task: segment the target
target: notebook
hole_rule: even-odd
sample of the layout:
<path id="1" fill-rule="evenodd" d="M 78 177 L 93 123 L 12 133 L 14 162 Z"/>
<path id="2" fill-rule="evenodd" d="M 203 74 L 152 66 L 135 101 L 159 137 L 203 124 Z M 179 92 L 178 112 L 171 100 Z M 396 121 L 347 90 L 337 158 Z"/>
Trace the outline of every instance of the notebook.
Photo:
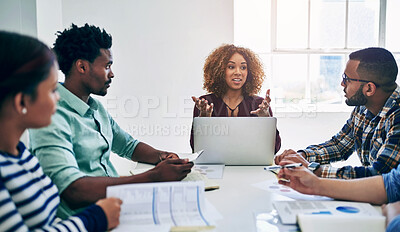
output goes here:
<path id="1" fill-rule="evenodd" d="M 203 154 L 195 160 L 195 164 L 214 164 L 237 165 L 272 165 L 275 148 L 276 124 L 277 120 L 273 117 L 195 117 L 193 121 L 194 150 L 204 150 Z"/>
<path id="2" fill-rule="evenodd" d="M 204 189 L 207 191 L 212 190 L 219 189 L 220 186 L 219 185 L 216 181 L 212 180 L 210 180 L 207 176 L 200 173 L 199 171 L 195 170 L 192 169 L 191 172 L 181 181 L 200 181 L 204 182 Z"/>

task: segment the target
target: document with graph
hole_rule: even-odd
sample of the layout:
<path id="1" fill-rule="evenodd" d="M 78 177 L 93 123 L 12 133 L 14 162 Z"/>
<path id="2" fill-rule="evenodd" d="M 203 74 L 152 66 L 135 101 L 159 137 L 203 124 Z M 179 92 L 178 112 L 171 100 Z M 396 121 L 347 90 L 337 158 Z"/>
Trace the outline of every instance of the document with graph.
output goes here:
<path id="1" fill-rule="evenodd" d="M 211 226 L 207 217 L 205 209 L 204 186 L 204 182 L 166 182 L 164 183 L 156 183 L 134 184 L 107 187 L 107 197 L 117 197 L 122 199 L 123 203 L 121 207 L 120 223 L 122 227 L 130 226 L 131 229 L 135 226 L 147 226 L 151 225 L 160 226 Z"/>
<path id="2" fill-rule="evenodd" d="M 322 231 L 326 232 L 347 231 L 355 232 L 362 231 L 384 232 L 385 228 L 385 217 L 370 204 L 357 202 L 343 201 L 275 201 L 273 204 L 278 213 L 282 223 L 285 224 L 294 224 L 297 222 L 300 227 L 301 231 Z"/>

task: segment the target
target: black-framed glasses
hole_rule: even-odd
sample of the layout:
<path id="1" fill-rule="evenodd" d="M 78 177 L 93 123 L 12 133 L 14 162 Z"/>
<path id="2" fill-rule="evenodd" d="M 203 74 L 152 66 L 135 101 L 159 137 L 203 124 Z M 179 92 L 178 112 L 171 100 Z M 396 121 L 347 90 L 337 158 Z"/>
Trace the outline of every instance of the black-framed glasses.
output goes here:
<path id="1" fill-rule="evenodd" d="M 358 79 L 354 79 L 349 77 L 344 73 L 342 75 L 342 80 L 345 85 L 346 83 L 347 85 L 348 81 L 352 81 L 363 82 L 367 83 L 371 82 L 372 83 L 377 87 L 379 87 L 379 85 L 372 81 Z"/>

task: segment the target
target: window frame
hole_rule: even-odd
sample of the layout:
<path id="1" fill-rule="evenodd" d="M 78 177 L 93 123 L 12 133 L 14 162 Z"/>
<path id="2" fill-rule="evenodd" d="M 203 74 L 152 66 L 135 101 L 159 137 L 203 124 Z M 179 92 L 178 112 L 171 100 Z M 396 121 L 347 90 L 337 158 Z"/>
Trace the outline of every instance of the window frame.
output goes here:
<path id="1" fill-rule="evenodd" d="M 317 49 L 310 46 L 311 42 L 311 4 L 312 0 L 308 0 L 308 10 L 307 17 L 308 15 L 307 30 L 307 48 L 299 49 L 296 48 L 292 49 L 277 48 L 277 41 L 278 33 L 277 35 L 278 0 L 271 0 L 271 20 L 270 31 L 271 29 L 270 38 L 270 52 L 259 52 L 260 55 L 270 55 L 270 67 L 274 67 L 273 66 L 274 55 L 285 54 L 294 54 L 292 55 L 301 54 L 307 56 L 307 73 L 305 91 L 305 100 L 312 98 L 311 94 L 310 79 L 311 79 L 310 75 L 311 55 L 343 55 L 345 58 L 345 62 L 347 62 L 349 53 L 362 48 L 349 48 L 348 43 L 349 8 L 349 2 L 352 0 L 345 0 L 346 6 L 345 11 L 345 44 L 344 48 Z M 300 107 L 302 112 L 349 112 L 353 109 L 347 106 L 343 101 L 342 104 L 316 104 L 313 108 L 306 105 Z M 378 47 L 385 47 L 386 25 L 386 16 L 387 0 L 380 0 L 379 5 Z M 276 107 L 284 110 L 275 109 L 278 111 L 285 112 L 299 112 L 299 106 L 291 106 L 292 104 L 286 102 L 285 106 Z M 269 70 L 272 79 L 274 76 L 274 69 Z M 392 53 L 394 54 L 400 54 L 400 53 Z"/>

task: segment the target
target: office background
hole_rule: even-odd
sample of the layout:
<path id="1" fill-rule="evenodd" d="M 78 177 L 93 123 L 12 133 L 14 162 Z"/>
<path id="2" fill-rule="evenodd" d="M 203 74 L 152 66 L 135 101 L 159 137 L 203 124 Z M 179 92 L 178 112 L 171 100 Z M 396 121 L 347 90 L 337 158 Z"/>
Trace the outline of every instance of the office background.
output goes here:
<path id="1" fill-rule="evenodd" d="M 116 1 L 96 0 L 0 0 L 0 29 L 10 30 L 35 36 L 51 46 L 55 39 L 55 32 L 68 27 L 73 23 L 80 25 L 87 23 L 104 28 L 113 36 L 113 50 L 114 62 L 112 68 L 115 75 L 107 96 L 99 98 L 121 127 L 137 138 L 158 148 L 178 152 L 190 152 L 189 140 L 193 106 L 190 96 L 201 96 L 206 93 L 202 88 L 202 70 L 205 59 L 213 49 L 224 43 L 234 43 L 257 50 L 258 46 L 256 40 L 244 40 L 244 35 L 248 38 L 269 38 L 269 34 L 257 29 L 268 25 L 267 21 L 272 15 L 256 9 L 261 3 L 269 8 L 271 1 L 252 0 L 246 1 L 220 0 L 120 0 Z M 351 107 L 334 112 L 321 112 L 317 110 L 306 111 L 277 109 L 278 126 L 282 139 L 282 149 L 288 148 L 299 149 L 309 144 L 323 142 L 340 130 L 350 113 Z M 260 96 L 264 96 L 265 90 L 280 83 L 278 79 L 271 83 L 271 75 L 277 75 L 266 68 L 267 77 Z M 122 174 L 134 166 L 115 157 L 112 159 L 120 169 Z M 239 23 L 237 19 L 245 13 L 249 16 L 248 20 L 254 20 L 254 24 Z M 59 78 L 63 81 L 63 76 L 60 72 Z M 340 76 L 336 84 L 340 85 Z M 288 69 L 293 67 L 288 63 Z"/>

